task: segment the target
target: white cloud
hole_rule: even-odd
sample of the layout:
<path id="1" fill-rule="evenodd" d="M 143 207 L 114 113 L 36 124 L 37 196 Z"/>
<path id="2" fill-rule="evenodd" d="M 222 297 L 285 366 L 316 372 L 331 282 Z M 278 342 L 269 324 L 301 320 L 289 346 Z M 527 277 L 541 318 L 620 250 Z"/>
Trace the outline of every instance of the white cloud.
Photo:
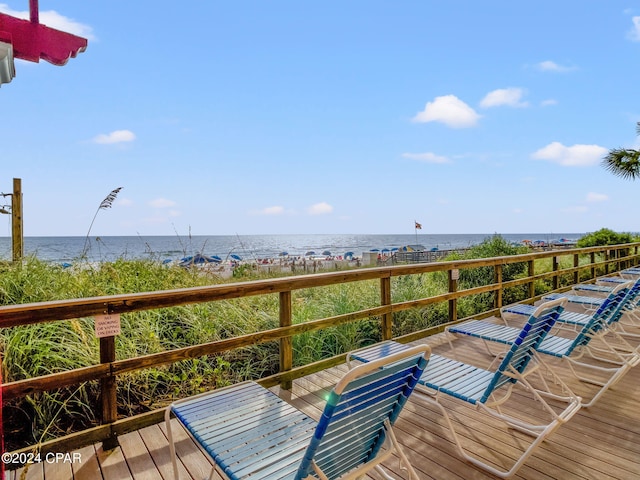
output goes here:
<path id="1" fill-rule="evenodd" d="M 92 27 L 81 23 L 59 14 L 53 10 L 39 10 L 39 17 L 40 23 L 44 24 L 52 28 L 66 32 L 91 40 L 95 40 Z M 16 18 L 29 19 L 29 11 L 21 11 L 13 10 L 6 4 L 0 2 L 0 12 L 5 13 Z"/>
<path id="2" fill-rule="evenodd" d="M 576 67 L 568 66 L 564 66 L 552 61 L 549 60 L 538 63 L 536 66 L 539 70 L 547 72 L 555 72 L 562 73 L 571 71 L 576 69 Z"/>
<path id="3" fill-rule="evenodd" d="M 327 203 L 325 202 L 321 202 L 315 204 L 311 206 L 307 209 L 308 214 L 313 215 L 319 215 L 331 213 L 333 211 L 333 207 Z"/>
<path id="4" fill-rule="evenodd" d="M 632 19 L 633 25 L 632 29 L 628 32 L 628 38 L 632 41 L 636 42 L 640 42 L 640 16 L 633 16 Z"/>
<path id="5" fill-rule="evenodd" d="M 558 101 L 554 99 L 546 99 L 548 100 L 544 100 L 541 102 L 541 106 L 544 106 L 542 107 L 557 105 L 558 103 Z"/>
<path id="6" fill-rule="evenodd" d="M 450 160 L 444 156 L 440 156 L 430 152 L 426 152 L 424 153 L 403 153 L 402 156 L 404 158 L 415 160 L 427 163 L 435 163 L 437 164 L 450 163 Z"/>
<path id="7" fill-rule="evenodd" d="M 480 107 L 487 108 L 501 106 L 520 107 L 524 107 L 528 106 L 528 103 L 521 100 L 525 92 L 522 88 L 509 87 L 504 89 L 497 89 L 488 93 L 480 102 Z"/>
<path id="8" fill-rule="evenodd" d="M 608 195 L 594 192 L 589 192 L 586 197 L 586 201 L 589 202 L 600 202 L 609 200 L 609 199 Z"/>
<path id="9" fill-rule="evenodd" d="M 120 206 L 127 207 L 131 206 L 135 203 L 130 199 L 126 198 L 119 198 L 116 203 Z"/>
<path id="10" fill-rule="evenodd" d="M 269 206 L 271 207 L 266 207 L 260 210 L 255 211 L 254 213 L 260 215 L 279 215 L 283 214 L 285 210 L 284 207 L 280 206 Z"/>
<path id="11" fill-rule="evenodd" d="M 609 151 L 605 148 L 597 145 L 588 145 L 578 144 L 571 146 L 565 146 L 559 142 L 552 142 L 552 143 L 538 150 L 531 155 L 531 158 L 539 160 L 545 160 L 565 166 L 591 166 L 600 163 L 603 156 Z"/>
<path id="12" fill-rule="evenodd" d="M 154 208 L 168 208 L 172 207 L 176 205 L 176 202 L 163 198 L 158 198 L 149 202 L 149 205 Z"/>
<path id="13" fill-rule="evenodd" d="M 418 113 L 412 120 L 419 123 L 425 123 L 434 121 L 443 123 L 448 126 L 454 128 L 465 128 L 475 126 L 481 117 L 468 105 L 454 95 L 438 96 L 431 102 L 427 103 L 424 110 Z"/>
<path id="14" fill-rule="evenodd" d="M 130 142 L 134 141 L 136 137 L 134 133 L 128 130 L 117 130 L 107 134 L 100 134 L 93 138 L 93 142 L 99 144 L 113 144 L 117 143 Z"/>

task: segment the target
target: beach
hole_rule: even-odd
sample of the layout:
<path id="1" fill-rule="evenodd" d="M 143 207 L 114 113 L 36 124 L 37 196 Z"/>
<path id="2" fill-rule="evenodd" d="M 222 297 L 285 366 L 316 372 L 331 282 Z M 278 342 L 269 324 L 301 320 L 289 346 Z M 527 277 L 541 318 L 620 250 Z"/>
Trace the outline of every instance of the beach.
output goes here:
<path id="1" fill-rule="evenodd" d="M 474 246 L 494 234 L 473 234 L 341 234 L 293 235 L 264 235 L 134 236 L 51 237 L 24 237 L 25 256 L 34 256 L 41 260 L 60 263 L 73 263 L 82 258 L 89 261 L 113 261 L 119 259 L 149 259 L 165 262 L 178 262 L 187 257 L 199 254 L 219 257 L 222 262 L 240 261 L 266 265 L 279 265 L 281 260 L 288 264 L 293 259 L 319 260 L 345 258 L 350 251 L 355 259 L 363 259 L 363 253 L 374 251 L 384 253 L 410 245 L 422 245 L 427 250 L 449 250 Z M 550 243 L 561 238 L 574 240 L 581 237 L 583 233 L 519 233 L 515 234 L 498 234 L 510 242 L 521 244 L 525 240 Z M 0 236 L 0 259 L 11 259 L 11 238 Z"/>

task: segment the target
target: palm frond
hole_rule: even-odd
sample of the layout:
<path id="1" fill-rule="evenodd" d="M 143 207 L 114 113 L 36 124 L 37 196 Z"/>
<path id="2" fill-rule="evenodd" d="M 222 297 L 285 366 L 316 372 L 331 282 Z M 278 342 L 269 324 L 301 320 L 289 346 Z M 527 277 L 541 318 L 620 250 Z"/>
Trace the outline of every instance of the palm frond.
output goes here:
<path id="1" fill-rule="evenodd" d="M 626 149 L 619 148 L 610 150 L 608 154 L 604 158 L 602 163 L 605 168 L 615 175 L 622 177 L 622 178 L 634 180 L 640 177 L 640 150 Z"/>

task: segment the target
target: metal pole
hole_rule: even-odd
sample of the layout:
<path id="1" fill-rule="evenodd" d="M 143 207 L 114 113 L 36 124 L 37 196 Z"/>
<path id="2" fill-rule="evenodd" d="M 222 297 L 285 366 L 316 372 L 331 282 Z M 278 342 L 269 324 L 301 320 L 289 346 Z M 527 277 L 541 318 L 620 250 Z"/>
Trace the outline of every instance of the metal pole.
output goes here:
<path id="1" fill-rule="evenodd" d="M 33 23 L 38 24 L 39 22 L 39 11 L 38 0 L 29 0 L 30 21 Z"/>

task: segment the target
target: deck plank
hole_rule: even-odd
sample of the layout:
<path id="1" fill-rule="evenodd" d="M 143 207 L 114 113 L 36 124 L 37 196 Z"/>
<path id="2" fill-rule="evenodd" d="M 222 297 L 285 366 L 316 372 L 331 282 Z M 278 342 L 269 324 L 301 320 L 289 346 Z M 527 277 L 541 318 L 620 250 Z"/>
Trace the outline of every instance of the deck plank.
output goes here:
<path id="1" fill-rule="evenodd" d="M 96 454 L 104 479 L 134 480 L 132 476 L 120 447 L 115 448 L 111 450 L 103 450 L 101 443 L 96 448 Z"/>
<path id="2" fill-rule="evenodd" d="M 69 478 L 73 478 L 73 474 L 72 470 L 71 463 L 61 462 L 56 462 L 44 461 L 44 478 L 51 480 L 68 480 Z"/>
<path id="3" fill-rule="evenodd" d="M 211 472 L 212 464 L 204 453 L 200 449 L 182 427 L 178 423 L 174 418 L 172 421 L 172 431 L 177 454 L 187 471 L 190 478 L 197 479 L 208 478 Z M 164 423 L 159 424 L 162 432 L 166 435 L 166 428 Z M 217 480 L 222 480 L 222 477 L 216 473 L 217 476 L 213 476 Z"/>
<path id="4" fill-rule="evenodd" d="M 119 444 L 127 464 L 134 480 L 158 480 L 159 473 L 151 455 L 144 442 L 139 431 L 135 431 L 119 437 Z"/>
<path id="5" fill-rule="evenodd" d="M 73 478 L 75 480 L 92 480 L 103 477 L 102 475 L 96 454 L 95 445 L 91 445 L 76 451 L 79 453 L 82 460 L 80 464 L 72 464 Z"/>
<path id="6" fill-rule="evenodd" d="M 174 477 L 168 442 L 166 437 L 158 425 L 153 425 L 140 430 L 141 439 L 144 445 L 149 451 L 159 475 L 164 480 L 172 480 Z M 183 464 L 179 460 L 178 465 L 181 478 L 188 478 L 189 474 Z"/>
<path id="7" fill-rule="evenodd" d="M 633 368 L 616 386 L 608 391 L 593 407 L 581 410 L 538 448 L 513 478 L 521 480 L 626 480 L 640 477 L 640 368 Z M 95 479 L 114 480 L 129 479 L 141 480 L 154 479 L 171 480 L 173 476 L 165 425 L 161 423 L 120 437 L 120 447 L 105 453 L 99 444 L 81 449 L 82 464 L 71 464 L 70 470 L 55 469 L 43 464 L 30 465 L 24 480 L 67 478 L 75 480 Z M 421 478 L 443 480 L 489 480 L 495 478 L 485 471 L 469 464 L 460 457 L 440 412 L 420 394 L 415 394 L 407 404 L 396 424 L 395 430 L 400 441 Z M 470 451 L 498 465 L 511 461 L 520 453 L 517 447 L 526 437 L 519 432 L 497 428 L 489 418 L 464 403 L 445 398 L 442 403 L 447 406 L 464 444 Z M 294 381 L 290 391 L 273 388 L 274 392 L 313 418 L 318 418 L 324 405 L 326 395 L 348 368 L 345 364 Z M 179 459 L 178 464 L 182 480 L 207 478 L 212 464 L 178 423 L 173 429 Z M 492 359 L 475 339 L 466 337 L 454 339 L 456 357 L 466 362 L 486 367 Z M 567 384 L 578 393 L 592 394 L 596 389 L 571 377 L 566 366 L 554 358 L 547 361 Z M 538 415 L 535 402 L 523 394 L 516 394 L 517 407 L 524 415 Z M 452 356 L 452 351 L 443 334 L 426 340 L 439 355 Z M 394 476 L 406 478 L 398 469 L 398 462 L 393 459 L 385 465 Z M 367 477 L 372 480 L 383 480 L 375 471 Z M 11 472 L 11 480 L 19 478 L 23 470 Z M 213 478 L 223 480 L 217 471 Z"/>
<path id="8" fill-rule="evenodd" d="M 9 472 L 9 478 L 12 480 L 40 480 L 44 478 L 44 463 L 37 463 L 35 464 L 31 464 L 14 471 Z"/>

